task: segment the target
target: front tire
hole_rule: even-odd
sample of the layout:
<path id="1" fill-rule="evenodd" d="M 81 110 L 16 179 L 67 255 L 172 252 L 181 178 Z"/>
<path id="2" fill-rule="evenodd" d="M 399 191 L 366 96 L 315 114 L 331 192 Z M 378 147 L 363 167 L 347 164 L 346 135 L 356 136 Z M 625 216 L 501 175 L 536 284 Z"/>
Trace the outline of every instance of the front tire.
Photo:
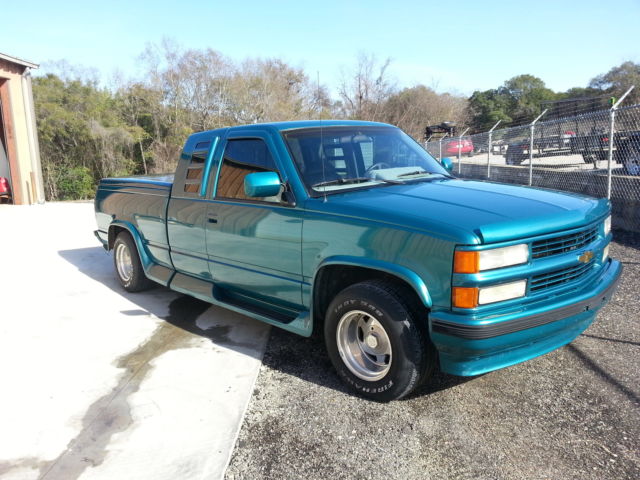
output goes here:
<path id="1" fill-rule="evenodd" d="M 114 265 L 117 277 L 120 283 L 127 292 L 137 292 L 149 289 L 153 286 L 153 282 L 147 278 L 144 272 L 135 243 L 129 233 L 123 231 L 118 234 L 115 241 L 113 250 Z"/>
<path id="2" fill-rule="evenodd" d="M 419 321 L 426 323 L 426 317 L 420 320 L 401 289 L 382 281 L 369 281 L 353 285 L 340 292 L 331 303 L 327 311 L 325 323 L 325 341 L 329 357 L 342 380 L 358 393 L 373 400 L 386 402 L 404 397 L 410 393 L 432 374 L 435 363 L 435 352 L 427 340 L 425 327 Z"/>

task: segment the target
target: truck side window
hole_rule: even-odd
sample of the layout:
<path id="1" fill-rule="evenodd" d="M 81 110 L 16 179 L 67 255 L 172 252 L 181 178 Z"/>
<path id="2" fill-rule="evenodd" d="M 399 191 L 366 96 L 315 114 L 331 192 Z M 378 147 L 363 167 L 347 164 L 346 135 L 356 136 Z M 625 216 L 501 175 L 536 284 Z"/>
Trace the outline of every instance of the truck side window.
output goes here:
<path id="1" fill-rule="evenodd" d="M 199 152 L 193 154 L 190 162 L 187 168 L 184 186 L 184 192 L 198 194 L 202 180 L 204 164 L 205 162 L 206 152 Z"/>
<path id="2" fill-rule="evenodd" d="M 216 197 L 249 200 L 259 200 L 279 203 L 281 197 L 250 198 L 246 197 L 244 190 L 244 178 L 247 174 L 268 171 L 279 172 L 265 142 L 260 139 L 233 139 L 228 141 L 225 150 L 218 180 Z"/>

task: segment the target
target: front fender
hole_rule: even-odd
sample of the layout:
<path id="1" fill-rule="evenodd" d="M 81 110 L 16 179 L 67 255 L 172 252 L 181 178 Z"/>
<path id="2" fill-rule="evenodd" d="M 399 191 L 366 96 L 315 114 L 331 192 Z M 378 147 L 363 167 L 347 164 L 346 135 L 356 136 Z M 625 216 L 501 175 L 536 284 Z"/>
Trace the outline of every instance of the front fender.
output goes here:
<path id="1" fill-rule="evenodd" d="M 432 300 L 426 285 L 420 276 L 408 268 L 403 266 L 374 259 L 360 257 L 344 256 L 333 256 L 325 259 L 319 264 L 314 275 L 314 286 L 318 273 L 323 267 L 331 265 L 345 265 L 366 268 L 385 272 L 401 279 L 410 285 L 415 291 L 426 308 L 431 308 L 432 304 Z"/>

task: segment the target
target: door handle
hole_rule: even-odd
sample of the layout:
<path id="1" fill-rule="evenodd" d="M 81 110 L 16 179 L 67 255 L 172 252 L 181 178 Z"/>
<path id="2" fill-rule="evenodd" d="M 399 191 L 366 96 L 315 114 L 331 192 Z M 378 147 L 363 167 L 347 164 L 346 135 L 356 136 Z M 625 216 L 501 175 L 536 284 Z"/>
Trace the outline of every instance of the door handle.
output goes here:
<path id="1" fill-rule="evenodd" d="M 217 216 L 214 214 L 209 214 L 207 215 L 208 219 L 209 224 L 210 223 L 214 223 L 214 224 L 218 222 Z"/>

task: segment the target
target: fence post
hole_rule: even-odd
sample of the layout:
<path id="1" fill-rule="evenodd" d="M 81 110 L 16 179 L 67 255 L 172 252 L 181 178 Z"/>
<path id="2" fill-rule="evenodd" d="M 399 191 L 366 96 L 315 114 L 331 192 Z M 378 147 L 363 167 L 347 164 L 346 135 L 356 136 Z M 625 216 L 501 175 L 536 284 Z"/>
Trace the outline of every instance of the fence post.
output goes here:
<path id="1" fill-rule="evenodd" d="M 458 138 L 459 138 L 458 145 L 458 174 L 462 173 L 461 172 L 461 156 L 462 142 L 462 138 L 464 135 L 469 129 L 470 128 L 466 128 L 462 133 Z"/>
<path id="2" fill-rule="evenodd" d="M 441 163 L 442 157 L 442 141 L 448 134 L 449 133 L 445 133 L 439 140 L 439 157 L 438 159 Z"/>
<path id="3" fill-rule="evenodd" d="M 533 166 L 533 153 L 534 135 L 535 125 L 538 120 L 547 112 L 547 108 L 530 124 L 530 137 L 529 160 L 529 186 L 532 186 Z"/>
<path id="4" fill-rule="evenodd" d="M 501 120 L 497 120 L 499 121 L 489 130 L 488 135 L 488 143 L 487 164 L 487 179 L 490 179 L 490 159 L 492 148 L 492 135 L 494 130 L 501 122 Z"/>
<path id="5" fill-rule="evenodd" d="M 615 115 L 616 111 L 614 106 L 610 110 L 610 119 L 609 140 L 608 153 L 607 176 L 607 199 L 611 199 L 612 179 L 612 168 L 613 148 L 615 128 Z"/>
<path id="6" fill-rule="evenodd" d="M 613 154 L 613 150 L 615 135 L 615 114 L 619 104 L 623 101 L 626 96 L 633 90 L 635 86 L 633 84 L 613 105 L 610 110 L 610 122 L 609 139 L 607 175 L 607 198 L 610 199 L 612 190 L 612 176 Z"/>
<path id="7" fill-rule="evenodd" d="M 425 141 L 424 147 L 428 152 L 428 146 L 429 142 L 433 136 L 433 134 L 429 136 Z"/>

